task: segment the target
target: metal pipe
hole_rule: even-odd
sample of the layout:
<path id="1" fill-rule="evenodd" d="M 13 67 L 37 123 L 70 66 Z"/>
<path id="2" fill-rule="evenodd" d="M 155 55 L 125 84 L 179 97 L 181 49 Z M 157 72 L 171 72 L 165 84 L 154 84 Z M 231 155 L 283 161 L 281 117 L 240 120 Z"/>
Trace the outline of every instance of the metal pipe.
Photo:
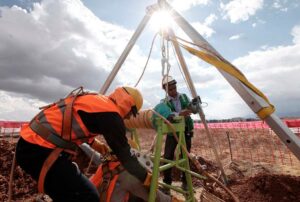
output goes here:
<path id="1" fill-rule="evenodd" d="M 110 73 L 108 77 L 105 82 L 101 88 L 99 92 L 104 95 L 107 91 L 113 80 L 120 69 L 125 60 L 133 47 L 135 44 L 138 38 L 142 32 L 149 20 L 151 16 L 151 14 L 147 13 L 142 20 L 139 25 L 135 32 L 131 38 L 123 52 L 119 58 L 113 69 Z"/>
<path id="2" fill-rule="evenodd" d="M 189 72 L 185 61 L 180 48 L 176 40 L 174 33 L 172 29 L 170 29 L 169 32 L 170 36 L 175 40 L 172 41 L 175 49 L 175 51 L 179 60 L 180 64 L 185 76 L 188 83 L 189 87 L 191 90 L 192 95 L 194 98 L 198 96 L 192 80 L 191 76 Z M 202 109 L 201 105 L 199 105 L 199 116 L 205 128 L 206 134 L 207 136 L 214 153 L 216 161 L 221 171 L 224 182 L 227 184 L 227 178 L 221 161 L 219 156 L 214 142 L 215 142 L 213 137 L 211 134 L 206 121 L 205 115 Z"/>

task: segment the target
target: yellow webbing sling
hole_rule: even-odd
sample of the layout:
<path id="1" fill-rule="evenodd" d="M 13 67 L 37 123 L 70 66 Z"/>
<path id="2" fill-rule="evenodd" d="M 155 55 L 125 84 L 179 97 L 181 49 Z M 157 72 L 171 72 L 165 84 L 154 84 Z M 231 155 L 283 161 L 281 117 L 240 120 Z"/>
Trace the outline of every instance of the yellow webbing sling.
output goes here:
<path id="1" fill-rule="evenodd" d="M 217 68 L 222 70 L 226 72 L 240 81 L 246 86 L 250 89 L 256 94 L 265 100 L 269 105 L 268 107 L 264 107 L 260 109 L 257 113 L 258 116 L 262 119 L 264 119 L 275 111 L 275 107 L 271 104 L 266 96 L 252 84 L 251 84 L 247 79 L 238 69 L 228 62 L 220 59 L 219 57 L 213 54 L 203 51 L 197 50 L 180 42 L 175 39 L 170 39 L 174 42 L 177 43 L 182 47 L 192 54 L 198 57 Z"/>

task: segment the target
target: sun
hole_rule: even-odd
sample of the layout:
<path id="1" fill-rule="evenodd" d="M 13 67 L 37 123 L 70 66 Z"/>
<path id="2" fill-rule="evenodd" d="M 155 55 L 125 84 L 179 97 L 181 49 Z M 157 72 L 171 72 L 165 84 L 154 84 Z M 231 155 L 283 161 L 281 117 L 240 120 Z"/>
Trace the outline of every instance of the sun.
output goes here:
<path id="1" fill-rule="evenodd" d="M 158 31 L 162 30 L 162 31 L 166 30 L 172 26 L 173 22 L 173 20 L 170 14 L 167 10 L 160 10 L 153 13 L 150 21 L 150 25 L 154 30 Z"/>

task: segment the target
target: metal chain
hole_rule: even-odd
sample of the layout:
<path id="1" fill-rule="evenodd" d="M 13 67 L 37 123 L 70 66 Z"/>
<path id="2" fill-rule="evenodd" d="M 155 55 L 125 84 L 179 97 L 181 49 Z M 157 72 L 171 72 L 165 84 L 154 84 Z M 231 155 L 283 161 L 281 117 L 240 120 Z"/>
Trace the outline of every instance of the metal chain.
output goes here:
<path id="1" fill-rule="evenodd" d="M 162 69 L 162 76 L 164 76 L 165 69 L 166 59 L 166 52 L 164 40 L 162 37 L 162 43 L 161 47 L 162 55 L 161 61 Z"/>
<path id="2" fill-rule="evenodd" d="M 169 73 L 171 66 L 169 62 L 169 44 L 167 40 L 163 37 L 162 38 L 162 45 L 161 49 L 162 53 L 162 57 L 161 61 L 162 65 L 162 78 L 164 78 L 164 77 L 169 75 Z M 166 86 L 165 94 L 165 98 L 167 98 L 168 94 L 167 91 L 168 93 L 168 83 Z M 166 49 L 165 42 L 167 43 L 167 47 Z"/>

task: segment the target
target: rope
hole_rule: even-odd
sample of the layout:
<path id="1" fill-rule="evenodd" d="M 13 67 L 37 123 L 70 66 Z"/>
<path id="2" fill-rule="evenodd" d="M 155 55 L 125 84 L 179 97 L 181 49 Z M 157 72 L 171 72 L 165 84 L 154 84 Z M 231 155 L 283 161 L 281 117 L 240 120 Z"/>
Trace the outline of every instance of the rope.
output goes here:
<path id="1" fill-rule="evenodd" d="M 136 86 L 138 85 L 140 81 L 143 76 L 147 66 L 152 52 L 152 47 L 153 49 L 154 42 L 158 34 L 159 33 L 156 33 L 152 41 L 152 42 L 148 56 L 147 60 L 143 69 L 142 73 L 137 82 L 134 86 L 134 87 L 138 87 Z"/>
<path id="2" fill-rule="evenodd" d="M 216 55 L 214 56 L 218 57 L 216 54 L 211 51 L 212 50 L 207 49 L 207 47 L 196 44 L 192 42 L 188 41 L 184 39 L 174 35 L 174 37 L 178 40 L 179 40 L 191 45 L 196 46 L 210 53 L 211 54 Z"/>
<path id="3" fill-rule="evenodd" d="M 154 128 L 152 123 L 151 120 L 152 115 L 151 110 L 140 110 L 138 116 L 134 117 L 130 117 L 130 119 L 124 120 L 125 126 L 130 129 L 133 128 L 147 128 L 152 129 Z"/>

